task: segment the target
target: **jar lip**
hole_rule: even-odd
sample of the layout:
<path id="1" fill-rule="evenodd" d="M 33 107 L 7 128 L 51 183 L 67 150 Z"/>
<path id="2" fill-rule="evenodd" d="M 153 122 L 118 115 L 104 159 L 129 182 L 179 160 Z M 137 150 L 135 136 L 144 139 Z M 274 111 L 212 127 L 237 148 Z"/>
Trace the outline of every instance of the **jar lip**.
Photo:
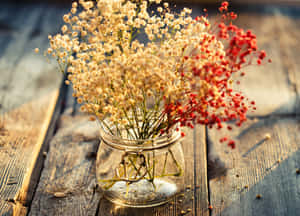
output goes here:
<path id="1" fill-rule="evenodd" d="M 112 134 L 106 129 L 100 121 L 99 120 L 100 128 L 100 136 L 103 142 L 110 146 L 121 150 L 136 151 L 154 150 L 155 149 L 165 148 L 167 146 L 174 144 L 179 141 L 180 137 L 181 139 L 181 134 L 180 130 L 176 130 L 174 128 L 170 133 L 160 136 L 152 138 L 144 139 L 131 139 L 123 138 L 119 136 Z"/>

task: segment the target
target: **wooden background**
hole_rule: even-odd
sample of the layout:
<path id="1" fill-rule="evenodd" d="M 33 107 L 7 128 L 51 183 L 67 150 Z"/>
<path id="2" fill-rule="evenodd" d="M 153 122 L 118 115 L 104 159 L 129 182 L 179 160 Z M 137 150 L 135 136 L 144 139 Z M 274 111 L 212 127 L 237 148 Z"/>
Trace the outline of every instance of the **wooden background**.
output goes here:
<path id="1" fill-rule="evenodd" d="M 97 127 L 78 111 L 78 107 L 71 95 L 72 90 L 63 85 L 63 77 L 58 71 L 55 63 L 49 64 L 42 55 L 33 53 L 34 48 L 38 47 L 43 51 L 47 46 L 47 35 L 57 33 L 62 22 L 61 16 L 68 10 L 65 6 L 38 4 L 6 4 L 0 4 L 0 160 L 0 215 L 138 215 L 220 215 L 237 216 L 244 215 L 287 216 L 300 215 L 300 177 L 296 170 L 300 168 L 300 126 L 299 115 L 300 63 L 299 59 L 300 41 L 300 9 L 295 6 L 268 5 L 234 6 L 234 11 L 241 11 L 236 24 L 253 30 L 258 36 L 258 43 L 272 57 L 273 63 L 259 68 L 249 68 L 247 75 L 242 81 L 242 89 L 251 98 L 256 100 L 258 109 L 256 113 L 250 113 L 248 122 L 241 128 L 236 128 L 228 134 L 237 141 L 237 147 L 234 151 L 218 142 L 219 138 L 229 131 L 211 131 L 201 125 L 189 131 L 183 143 L 186 162 L 186 192 L 167 205 L 148 209 L 133 209 L 116 206 L 104 200 L 97 190 L 95 178 L 95 156 L 99 143 Z M 194 17 L 202 11 L 201 5 L 192 4 Z M 218 167 L 214 161 L 223 161 L 228 172 L 225 176 L 223 167 Z M 210 143 L 214 143 L 218 157 L 209 150 Z"/>

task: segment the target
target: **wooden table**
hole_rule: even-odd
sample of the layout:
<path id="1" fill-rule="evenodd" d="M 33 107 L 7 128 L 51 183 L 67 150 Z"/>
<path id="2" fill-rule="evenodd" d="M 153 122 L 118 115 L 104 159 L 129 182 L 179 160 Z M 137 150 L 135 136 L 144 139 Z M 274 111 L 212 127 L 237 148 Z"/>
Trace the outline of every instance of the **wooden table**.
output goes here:
<path id="1" fill-rule="evenodd" d="M 47 35 L 57 32 L 62 22 L 61 17 L 67 9 L 46 5 L 31 6 L 25 5 L 0 5 L 0 138 L 0 215 L 85 215 L 197 215 L 205 216 L 214 215 L 243 216 L 253 215 L 276 216 L 293 216 L 300 215 L 300 176 L 296 170 L 300 168 L 300 124 L 298 115 L 300 106 L 299 100 L 300 80 L 300 8 L 269 6 L 247 9 L 239 8 L 241 12 L 237 24 L 252 29 L 257 34 L 259 44 L 272 57 L 273 63 L 259 68 L 249 68 L 242 87 L 249 97 L 256 100 L 258 109 L 256 113 L 251 113 L 247 122 L 242 128 L 235 128 L 229 135 L 237 139 L 237 148 L 233 150 L 218 142 L 219 138 L 229 131 L 209 130 L 202 126 L 197 126 L 193 131 L 189 131 L 183 143 L 186 163 L 185 179 L 187 188 L 184 196 L 177 197 L 167 205 L 148 209 L 132 209 L 115 206 L 104 200 L 97 190 L 95 176 L 95 157 L 99 143 L 96 124 L 88 121 L 88 117 L 78 112 L 78 107 L 71 95 L 72 90 L 63 85 L 63 76 L 57 72 L 56 64 L 48 64 L 42 54 L 37 55 L 33 51 L 36 46 L 43 50 L 47 47 Z M 223 175 L 213 162 L 220 160 L 206 148 L 213 142 L 217 152 L 227 168 L 227 174 Z M 195 15 L 200 11 L 200 7 L 194 6 Z"/>

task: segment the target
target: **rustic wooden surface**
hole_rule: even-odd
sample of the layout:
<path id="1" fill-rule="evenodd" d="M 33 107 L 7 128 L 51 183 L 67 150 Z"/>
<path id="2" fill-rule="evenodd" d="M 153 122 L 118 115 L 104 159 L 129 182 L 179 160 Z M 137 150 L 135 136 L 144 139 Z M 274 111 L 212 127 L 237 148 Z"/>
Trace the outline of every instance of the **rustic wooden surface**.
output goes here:
<path id="1" fill-rule="evenodd" d="M 249 120 L 243 127 L 234 129 L 231 133 L 227 134 L 237 140 L 237 148 L 231 152 L 223 145 L 218 146 L 218 152 L 225 161 L 228 171 L 226 176 L 222 178 L 210 180 L 209 184 L 210 190 L 210 200 L 213 207 L 212 215 L 275 215 L 299 215 L 300 201 L 299 191 L 300 175 L 296 174 L 296 169 L 300 166 L 299 161 L 300 151 L 300 130 L 299 119 L 292 117 L 288 118 L 274 117 Z M 211 142 L 215 142 L 224 135 L 224 132 L 214 131 L 209 131 L 209 137 Z M 261 200 L 256 197 L 259 194 L 261 195 Z"/>
<path id="2" fill-rule="evenodd" d="M 75 215 L 95 215 L 101 194 L 96 192 L 95 171 L 95 155 L 97 151 L 99 140 L 97 126 L 94 122 L 89 122 L 86 116 L 73 116 L 65 113 L 61 118 L 59 122 L 58 131 L 55 136 L 51 141 L 44 167 L 34 199 L 31 206 L 31 210 L 29 215 Z"/>
<path id="3" fill-rule="evenodd" d="M 277 10 L 276 12 L 275 19 L 279 29 L 280 35 L 280 46 L 282 55 L 282 59 L 284 70 L 288 75 L 289 82 L 291 87 L 296 93 L 296 113 L 300 115 L 300 75 L 299 70 L 300 72 L 299 56 L 298 51 L 299 53 L 300 43 L 299 39 L 300 35 L 300 17 L 298 16 L 292 19 L 285 15 L 285 16 Z"/>
<path id="4" fill-rule="evenodd" d="M 295 170 L 300 168 L 300 134 L 299 102 L 300 68 L 299 64 L 300 9 L 288 7 L 270 6 L 254 9 L 241 8 L 241 13 L 236 23 L 241 26 L 252 29 L 258 35 L 258 43 L 271 57 L 273 63 L 265 66 L 249 68 L 240 88 L 252 99 L 256 100 L 258 111 L 250 114 L 250 119 L 243 127 L 228 131 L 209 130 L 201 126 L 187 132 L 183 145 L 185 156 L 185 184 L 187 188 L 183 196 L 176 197 L 171 203 L 156 208 L 140 209 L 126 208 L 114 205 L 102 198 L 96 187 L 95 172 L 95 154 L 98 148 L 99 140 L 95 123 L 87 121 L 88 117 L 77 112 L 78 107 L 71 96 L 73 91 L 61 84 L 62 78 L 54 64 L 48 64 L 42 54 L 36 55 L 32 50 L 39 46 L 43 51 L 47 46 L 47 35 L 58 31 L 64 9 L 42 5 L 34 6 L 7 5 L 0 6 L 0 156 L 1 160 L 0 171 L 0 215 L 96 215 L 100 216 L 117 215 L 139 216 L 190 215 L 204 216 L 219 215 L 237 216 L 244 215 L 282 215 L 287 216 L 298 215 L 300 210 L 300 177 Z M 237 149 L 231 150 L 224 144 L 219 143 L 219 138 L 226 134 L 237 141 Z M 228 174 L 211 162 L 215 158 L 209 157 L 212 153 L 206 149 L 215 149 L 214 156 L 217 161 L 223 161 Z M 202 10 L 194 4 L 193 13 L 198 13 Z"/>
<path id="5" fill-rule="evenodd" d="M 35 186 L 39 179 L 39 175 L 42 165 L 42 152 L 45 151 L 47 138 L 52 134 L 54 128 L 51 122 L 55 121 L 58 115 L 57 103 L 61 97 L 58 90 L 61 81 L 61 76 L 56 71 L 56 67 L 46 63 L 43 55 L 37 55 L 33 52 L 34 48 L 38 46 L 42 48 L 46 48 L 47 35 L 51 32 L 56 31 L 59 25 L 59 20 L 56 16 L 60 10 L 52 9 L 44 7 L 42 8 L 30 6 L 22 7 L 11 6 L 9 7 L 1 7 L 2 18 L 1 23 L 0 38 L 4 41 L 1 45 L 0 74 L 1 72 L 0 89 L 0 105 L 1 133 L 0 138 L 1 142 L 0 153 L 1 162 L 0 175 L 0 215 L 10 214 L 21 215 L 25 215 L 28 207 L 31 201 Z"/>

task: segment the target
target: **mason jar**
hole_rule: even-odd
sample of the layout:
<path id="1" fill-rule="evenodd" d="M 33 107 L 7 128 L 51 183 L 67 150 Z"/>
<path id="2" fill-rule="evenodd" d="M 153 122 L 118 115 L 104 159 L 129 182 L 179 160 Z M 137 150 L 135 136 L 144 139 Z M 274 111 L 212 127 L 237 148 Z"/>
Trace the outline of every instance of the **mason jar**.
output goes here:
<path id="1" fill-rule="evenodd" d="M 181 132 L 174 130 L 168 134 L 163 135 L 152 139 L 125 139 L 119 136 L 112 135 L 108 130 L 101 127 L 100 132 L 101 140 L 97 155 L 96 168 L 96 172 L 97 182 L 105 198 L 119 205 L 134 207 L 148 207 L 160 205 L 167 202 L 177 194 L 183 192 L 184 188 L 184 157 L 181 144 Z"/>

